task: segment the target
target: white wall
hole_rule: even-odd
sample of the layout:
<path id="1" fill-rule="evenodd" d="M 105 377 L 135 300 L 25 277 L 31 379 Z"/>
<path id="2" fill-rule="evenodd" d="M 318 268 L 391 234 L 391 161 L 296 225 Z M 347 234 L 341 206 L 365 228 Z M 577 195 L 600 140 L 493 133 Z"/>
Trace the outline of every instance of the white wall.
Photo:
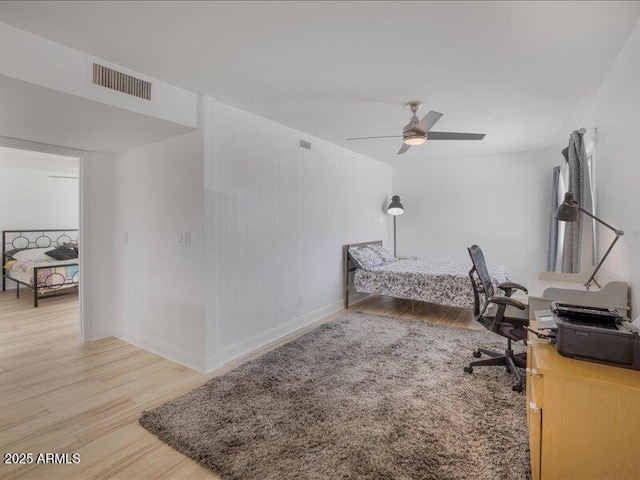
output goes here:
<path id="1" fill-rule="evenodd" d="M 207 267 L 206 283 L 207 311 L 207 365 L 209 369 L 261 346 L 340 308 L 342 304 L 342 244 L 381 239 L 388 245 L 389 222 L 383 208 L 391 192 L 392 170 L 389 166 L 259 117 L 205 97 L 203 114 L 205 155 L 205 219 Z M 298 147 L 300 138 L 312 142 L 311 151 Z"/>
<path id="2" fill-rule="evenodd" d="M 640 161 L 637 138 L 640 128 L 640 22 L 632 32 L 586 113 L 581 117 L 580 126 L 597 127 L 596 142 L 597 161 L 596 165 L 597 195 L 597 206 L 600 218 L 626 232 L 611 253 L 603 267 L 631 283 L 632 310 L 636 316 L 640 313 L 640 217 L 638 211 L 640 204 L 640 188 L 638 184 L 640 177 Z M 598 247 L 601 256 L 614 238 L 612 232 L 600 226 L 598 232 Z"/>
<path id="3" fill-rule="evenodd" d="M 475 244 L 481 245 L 488 263 L 504 264 L 515 281 L 526 284 L 527 279 L 545 271 L 549 228 L 550 202 L 552 177 L 551 169 L 561 162 L 560 146 L 559 150 L 529 152 L 506 155 L 441 161 L 431 160 L 418 164 L 395 165 L 393 173 L 393 194 L 400 195 L 406 213 L 397 219 L 397 243 L 398 255 L 417 255 L 420 259 L 429 260 L 470 263 L 466 247 Z"/>
<path id="4" fill-rule="evenodd" d="M 0 147 L 0 219 L 0 230 L 62 228 L 77 229 L 79 224 L 79 183 L 78 178 L 79 160 L 61 160 L 41 154 Z M 75 176 L 76 179 L 50 178 L 53 176 Z M 15 283 L 7 281 L 8 288 L 15 288 Z"/>
<path id="5" fill-rule="evenodd" d="M 86 341 L 113 335 L 113 284 L 114 276 L 113 253 L 113 205 L 114 196 L 113 183 L 114 155 L 91 153 L 84 157 L 82 165 L 82 175 L 84 182 L 82 192 L 83 240 L 81 254 L 83 285 L 87 286 L 83 293 L 84 305 L 84 319 L 85 327 L 84 334 Z"/>
<path id="6" fill-rule="evenodd" d="M 125 152 L 116 156 L 113 173 L 113 300 L 113 333 L 124 340 L 194 368 L 203 370 L 205 357 L 204 320 L 203 181 L 202 135 L 197 131 Z M 180 232 L 191 232 L 190 246 L 181 247 L 178 243 Z M 129 240 L 125 244 L 125 233 Z"/>

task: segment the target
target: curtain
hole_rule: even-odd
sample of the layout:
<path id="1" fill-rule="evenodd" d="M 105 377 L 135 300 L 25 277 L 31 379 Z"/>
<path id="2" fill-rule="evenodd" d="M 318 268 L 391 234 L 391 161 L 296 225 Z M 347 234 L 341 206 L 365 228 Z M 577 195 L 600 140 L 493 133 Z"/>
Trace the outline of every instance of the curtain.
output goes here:
<path id="1" fill-rule="evenodd" d="M 555 217 L 555 213 L 559 205 L 560 191 L 560 167 L 553 167 L 553 177 L 551 205 L 550 228 L 549 235 L 548 248 L 547 271 L 552 272 L 556 271 L 558 262 L 558 244 L 559 236 L 558 221 Z"/>
<path id="2" fill-rule="evenodd" d="M 563 200 L 566 192 L 572 192 L 576 201 L 587 211 L 595 212 L 593 185 L 593 179 L 591 175 L 592 165 L 586 151 L 584 135 L 575 130 L 570 136 L 568 146 L 562 152 L 564 160 L 561 166 L 553 168 L 553 178 L 551 204 L 551 212 L 547 264 L 547 271 L 552 271 L 571 273 L 576 273 L 580 271 L 582 264 L 589 265 L 595 264 L 595 235 L 593 231 L 596 225 L 591 218 L 581 215 L 578 222 L 558 222 L 555 218 L 555 212 L 558 206 Z"/>
<path id="3" fill-rule="evenodd" d="M 569 181 L 568 190 L 573 193 L 575 199 L 579 205 L 583 205 L 585 178 L 585 171 L 587 163 L 586 152 L 583 135 L 576 130 L 570 135 L 569 144 L 562 152 L 568 164 L 569 170 Z M 581 265 L 582 231 L 583 220 L 581 215 L 577 221 L 566 223 L 564 234 L 564 245 L 562 263 L 562 271 L 569 273 L 579 273 Z"/>

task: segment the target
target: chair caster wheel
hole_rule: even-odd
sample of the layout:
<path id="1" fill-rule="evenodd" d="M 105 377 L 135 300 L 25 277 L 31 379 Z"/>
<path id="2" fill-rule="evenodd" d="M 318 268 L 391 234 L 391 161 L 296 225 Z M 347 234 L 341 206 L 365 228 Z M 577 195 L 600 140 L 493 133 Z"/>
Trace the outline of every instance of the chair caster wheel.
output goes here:
<path id="1" fill-rule="evenodd" d="M 512 388 L 512 390 L 517 392 L 521 392 L 523 391 L 523 387 L 520 385 L 514 385 Z"/>
<path id="2" fill-rule="evenodd" d="M 512 373 L 510 368 L 508 367 L 506 367 L 506 371 L 509 375 L 510 374 Z"/>
<path id="3" fill-rule="evenodd" d="M 481 352 L 479 351 L 473 351 L 473 356 L 476 358 L 480 358 L 481 356 Z"/>
<path id="4" fill-rule="evenodd" d="M 467 373 L 471 373 L 473 372 L 473 368 L 470 366 L 466 367 L 464 367 L 464 371 Z"/>

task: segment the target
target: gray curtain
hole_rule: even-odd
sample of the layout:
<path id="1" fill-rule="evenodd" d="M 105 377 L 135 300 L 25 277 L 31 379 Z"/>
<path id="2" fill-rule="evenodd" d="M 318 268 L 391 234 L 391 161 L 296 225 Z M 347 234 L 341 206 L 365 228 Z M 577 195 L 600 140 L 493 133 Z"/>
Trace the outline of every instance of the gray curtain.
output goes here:
<path id="1" fill-rule="evenodd" d="M 557 266 L 558 234 L 558 221 L 555 217 L 555 213 L 559 205 L 558 198 L 559 200 L 560 176 L 560 167 L 553 167 L 553 179 L 551 201 L 551 212 L 548 248 L 547 271 L 552 272 L 556 271 Z"/>
<path id="2" fill-rule="evenodd" d="M 562 152 L 568 163 L 569 169 L 569 183 L 568 190 L 573 193 L 576 201 L 581 205 L 583 204 L 584 181 L 585 177 L 586 160 L 586 151 L 582 134 L 575 130 L 570 136 L 568 147 Z M 564 235 L 564 247 L 562 267 L 562 271 L 568 273 L 577 273 L 580 271 L 581 261 L 580 256 L 581 252 L 582 234 L 582 214 L 578 221 L 566 223 Z"/>

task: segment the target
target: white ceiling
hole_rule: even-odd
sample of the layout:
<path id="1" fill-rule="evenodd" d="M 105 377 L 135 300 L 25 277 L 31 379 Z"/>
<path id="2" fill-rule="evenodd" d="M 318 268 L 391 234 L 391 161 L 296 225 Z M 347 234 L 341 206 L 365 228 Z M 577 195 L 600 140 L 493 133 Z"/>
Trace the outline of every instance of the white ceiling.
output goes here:
<path id="1" fill-rule="evenodd" d="M 8 137 L 28 140 L 82 150 L 115 153 L 127 150 L 186 132 L 190 130 L 186 127 L 64 93 L 10 78 L 0 75 L 0 135 Z"/>
<path id="2" fill-rule="evenodd" d="M 640 15 L 640 2 L 587 1 L 577 2 L 208 2 L 1 2 L 0 21 L 184 88 L 217 99 L 389 163 L 492 154 L 559 147 L 573 125 L 566 125 L 573 112 L 594 95 Z M 345 137 L 399 134 L 410 116 L 402 105 L 412 99 L 424 100 L 423 115 L 429 108 L 446 114 L 433 130 L 483 132 L 488 135 L 483 142 L 429 142 L 398 158 L 399 139 L 346 142 Z"/>

